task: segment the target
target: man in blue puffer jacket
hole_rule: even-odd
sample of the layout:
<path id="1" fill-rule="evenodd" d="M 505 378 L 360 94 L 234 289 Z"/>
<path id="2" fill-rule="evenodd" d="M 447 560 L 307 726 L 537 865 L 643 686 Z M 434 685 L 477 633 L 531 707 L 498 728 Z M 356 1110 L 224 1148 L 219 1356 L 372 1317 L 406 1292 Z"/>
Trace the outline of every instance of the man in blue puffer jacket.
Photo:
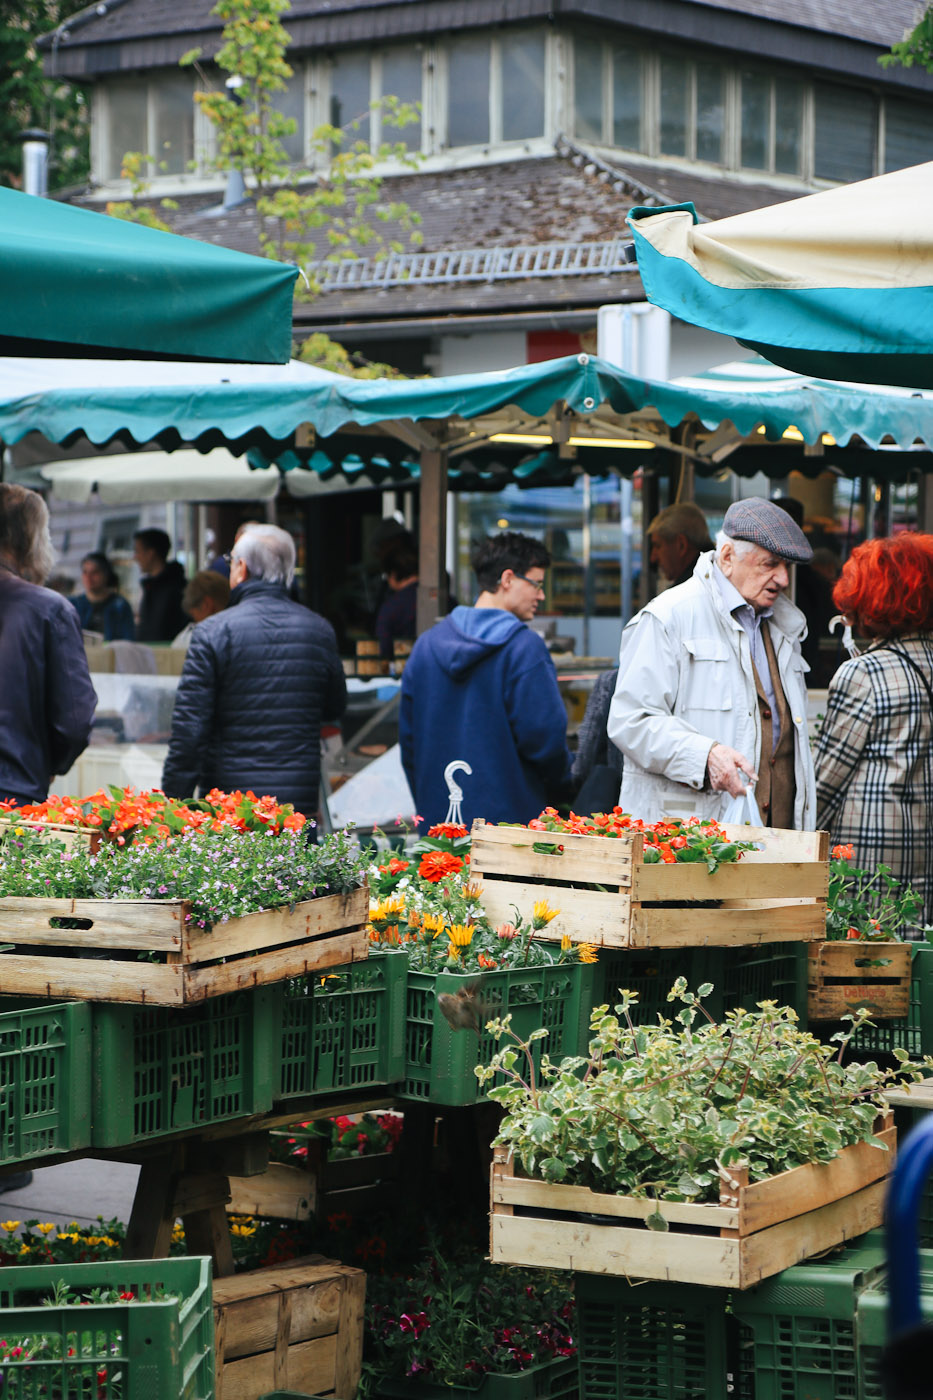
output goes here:
<path id="1" fill-rule="evenodd" d="M 240 536 L 234 547 L 230 568 L 231 595 L 228 609 L 200 623 L 193 632 L 177 693 L 169 750 L 161 782 L 168 796 L 187 797 L 199 789 L 253 790 L 257 796 L 270 795 L 313 818 L 318 808 L 321 720 L 339 718 L 346 705 L 346 685 L 332 626 L 323 618 L 288 597 L 296 560 L 292 536 L 275 526 L 255 525 Z"/>
<path id="2" fill-rule="evenodd" d="M 563 795 L 569 781 L 571 762 L 566 740 L 566 712 L 559 693 L 554 667 L 543 640 L 525 624 L 535 616 L 551 554 L 538 540 L 509 531 L 484 541 L 472 558 L 480 590 L 474 608 L 458 607 L 417 641 L 403 673 L 400 722 L 402 760 L 417 807 L 428 826 L 448 820 L 470 825 L 475 816 L 494 822 L 526 822 Z"/>

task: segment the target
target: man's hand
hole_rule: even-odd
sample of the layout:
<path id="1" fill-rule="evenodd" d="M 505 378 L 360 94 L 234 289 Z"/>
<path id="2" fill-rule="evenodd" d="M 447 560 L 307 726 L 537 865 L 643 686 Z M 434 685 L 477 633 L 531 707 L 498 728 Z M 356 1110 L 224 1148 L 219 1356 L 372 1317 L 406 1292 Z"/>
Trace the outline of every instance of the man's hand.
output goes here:
<path id="1" fill-rule="evenodd" d="M 746 785 L 743 781 L 743 773 L 752 779 L 756 779 L 757 775 L 750 761 L 737 750 L 722 744 L 714 744 L 709 753 L 707 761 L 707 769 L 710 785 L 714 791 L 724 791 L 735 797 L 742 795 L 746 790 Z"/>

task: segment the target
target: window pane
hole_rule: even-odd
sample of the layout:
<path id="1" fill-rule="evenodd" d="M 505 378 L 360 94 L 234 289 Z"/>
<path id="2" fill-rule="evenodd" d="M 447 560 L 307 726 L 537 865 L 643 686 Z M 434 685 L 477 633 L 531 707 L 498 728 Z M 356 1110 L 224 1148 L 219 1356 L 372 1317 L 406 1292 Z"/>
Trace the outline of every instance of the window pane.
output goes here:
<path id="1" fill-rule="evenodd" d="M 774 168 L 778 173 L 799 174 L 801 169 L 803 102 L 802 84 L 794 80 L 779 78 L 774 81 L 775 105 L 775 139 Z"/>
<path id="2" fill-rule="evenodd" d="M 593 39 L 577 36 L 574 40 L 574 129 L 576 136 L 599 143 L 603 140 L 602 112 L 603 108 L 603 47 Z"/>
<path id="3" fill-rule="evenodd" d="M 108 92 L 108 127 L 109 167 L 107 174 L 109 178 L 120 178 L 124 154 L 130 152 L 147 152 L 148 146 L 147 121 L 147 90 L 144 83 L 134 87 L 116 85 Z"/>
<path id="4" fill-rule="evenodd" d="M 634 150 L 643 149 L 642 126 L 642 62 L 640 53 L 619 49 L 613 53 L 613 118 L 612 139 L 614 145 Z"/>
<path id="5" fill-rule="evenodd" d="M 671 57 L 661 57 L 660 74 L 661 152 L 668 155 L 685 155 L 687 151 L 687 93 L 688 71 L 684 60 Z"/>
<path id="6" fill-rule="evenodd" d="M 331 77 L 331 125 L 346 128 L 352 123 L 359 122 L 358 127 L 347 132 L 351 141 L 361 140 L 368 143 L 370 139 L 370 64 L 368 54 L 346 54 L 337 56 L 333 62 Z"/>
<path id="7" fill-rule="evenodd" d="M 815 133 L 814 172 L 817 177 L 841 181 L 852 181 L 871 177 L 874 171 L 876 120 L 876 106 L 874 98 L 868 93 L 856 89 L 816 84 L 815 89 Z"/>
<path id="8" fill-rule="evenodd" d="M 398 47 L 385 51 L 382 60 L 382 97 L 397 97 L 402 103 L 413 104 L 422 102 L 422 60 L 420 51 L 414 48 Z M 401 127 L 391 124 L 384 112 L 382 120 L 382 139 L 394 143 L 402 141 L 408 150 L 421 150 L 421 120 L 410 122 Z"/>
<path id="9" fill-rule="evenodd" d="M 187 76 L 174 76 L 158 78 L 154 84 L 155 136 L 155 148 L 153 152 L 157 162 L 156 169 L 162 173 L 178 174 L 186 170 L 193 156 L 193 87 Z"/>
<path id="10" fill-rule="evenodd" d="M 741 76 L 741 150 L 740 163 L 743 168 L 763 170 L 768 169 L 768 159 L 770 116 L 770 80 L 760 73 L 743 72 Z"/>
<path id="11" fill-rule="evenodd" d="M 275 108 L 284 116 L 296 121 L 296 129 L 292 134 L 281 137 L 281 143 L 290 161 L 297 164 L 305 160 L 304 79 L 302 71 L 298 68 L 288 82 L 286 90 L 275 94 Z"/>
<path id="12" fill-rule="evenodd" d="M 448 145 L 453 146 L 486 144 L 490 139 L 489 118 L 489 91 L 490 45 L 486 38 L 462 38 L 451 41 L 448 57 Z"/>
<path id="13" fill-rule="evenodd" d="M 888 98 L 886 102 L 885 151 L 885 170 L 890 171 L 925 162 L 933 158 L 933 111 L 920 105 L 915 101 L 905 101 Z"/>
<path id="14" fill-rule="evenodd" d="M 722 146 L 724 115 L 723 86 L 723 75 L 719 65 L 703 63 L 696 63 L 696 159 L 719 163 L 722 159 Z"/>
<path id="15" fill-rule="evenodd" d="M 504 140 L 520 140 L 544 135 L 545 107 L 545 35 L 539 31 L 505 31 L 500 40 L 502 97 L 502 131 Z"/>

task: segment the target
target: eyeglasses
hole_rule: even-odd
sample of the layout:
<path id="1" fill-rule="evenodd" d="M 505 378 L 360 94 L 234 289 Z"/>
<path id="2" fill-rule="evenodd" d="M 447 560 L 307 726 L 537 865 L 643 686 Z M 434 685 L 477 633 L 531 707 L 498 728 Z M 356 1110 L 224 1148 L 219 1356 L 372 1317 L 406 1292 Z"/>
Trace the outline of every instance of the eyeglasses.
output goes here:
<path id="1" fill-rule="evenodd" d="M 542 595 L 546 595 L 546 589 L 543 581 L 530 579 L 526 576 L 514 574 L 514 577 L 526 582 L 539 593 Z"/>

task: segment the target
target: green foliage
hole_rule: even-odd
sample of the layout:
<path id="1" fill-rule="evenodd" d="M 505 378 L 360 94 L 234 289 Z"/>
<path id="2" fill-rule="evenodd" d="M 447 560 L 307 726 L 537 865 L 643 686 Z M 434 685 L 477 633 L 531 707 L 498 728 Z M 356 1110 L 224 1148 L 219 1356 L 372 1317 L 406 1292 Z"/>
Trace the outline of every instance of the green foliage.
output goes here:
<path id="1" fill-rule="evenodd" d="M 923 909 L 923 898 L 907 885 L 893 876 L 890 866 L 880 864 L 871 872 L 851 867 L 847 858 L 834 853 L 852 849 L 848 847 L 836 847 L 830 862 L 830 875 L 827 906 L 826 933 L 827 940 L 859 939 L 872 940 L 902 940 L 905 931 L 919 927 Z M 923 925 L 924 931 L 929 939 L 933 939 L 933 928 Z"/>
<path id="2" fill-rule="evenodd" d="M 21 184 L 22 156 L 20 134 L 24 128 L 41 127 L 51 134 L 49 184 L 51 191 L 86 180 L 89 170 L 89 114 L 85 89 L 44 75 L 42 60 L 34 40 L 85 7 L 85 0 L 18 0 L 17 5 L 5 4 L 0 11 L 0 183 L 18 188 Z"/>
<path id="3" fill-rule="evenodd" d="M 672 1201 L 717 1201 L 721 1177 L 728 1179 L 734 1169 L 745 1168 L 754 1182 L 807 1163 L 832 1161 L 846 1146 L 862 1141 L 881 1145 L 874 1135 L 875 1120 L 885 1106 L 881 1091 L 894 1080 L 923 1078 L 924 1067 L 881 1071 L 875 1063 L 842 1065 L 841 1056 L 855 1030 L 868 1019 L 864 1010 L 848 1018 L 851 1027 L 834 1035 L 835 1048 L 798 1029 L 794 1011 L 764 1000 L 753 1013 L 741 1009 L 728 1013 L 724 1022 L 697 1025 L 708 984 L 691 994 L 680 977 L 667 997 L 686 1004 L 673 1021 L 660 1017 L 657 1025 L 635 1027 L 628 1012 L 638 996 L 624 990 L 614 1015 L 605 1004 L 592 1012 L 589 1056 L 555 1063 L 542 1056 L 540 1082 L 536 1084 L 527 1047 L 510 1031 L 507 1018 L 489 1024 L 494 1036 L 513 1040 L 476 1074 L 486 1084 L 500 1071 L 510 1081 L 487 1091 L 506 1111 L 497 1142 L 510 1148 L 528 1175 L 591 1187 L 595 1190 Z M 666 1228 L 660 1207 L 648 1228 Z"/>
<path id="4" fill-rule="evenodd" d="M 170 233 L 172 227 L 150 206 L 142 205 L 138 202 L 147 195 L 149 188 L 148 170 L 153 159 L 143 152 L 127 152 L 122 159 L 121 177 L 130 181 L 131 199 L 127 201 L 109 201 L 106 206 L 106 213 L 111 216 Z M 160 202 L 160 207 L 167 212 L 177 209 L 177 202 L 164 197 Z"/>
<path id="5" fill-rule="evenodd" d="M 377 162 L 394 161 L 399 167 L 416 168 L 420 158 L 407 150 L 402 141 L 383 142 L 374 154 L 366 141 L 359 140 L 360 119 L 338 128 L 326 122 L 310 135 L 313 171 L 293 169 L 282 141 L 296 130 L 295 121 L 282 115 L 275 103 L 293 73 L 285 57 L 290 38 L 280 19 L 290 8 L 290 0 L 219 0 L 212 12 L 224 21 L 223 42 L 216 58 L 217 67 L 239 80 L 235 91 L 211 89 L 195 49 L 183 56 L 182 63 L 194 65 L 206 86 L 195 93 L 195 100 L 217 130 L 217 169 L 239 169 L 256 204 L 261 249 L 266 255 L 302 265 L 319 258 L 318 239 L 326 245 L 325 258 L 331 260 L 403 248 L 402 235 L 411 245 L 420 242 L 419 215 L 402 202 L 384 198 L 382 177 L 372 173 Z M 420 119 L 420 104 L 407 104 L 388 96 L 378 105 L 383 126 L 399 129 Z M 313 282 L 297 295 L 313 297 L 319 289 Z"/>
<path id="6" fill-rule="evenodd" d="M 908 69 L 916 64 L 933 73 L 933 7 L 928 7 L 914 28 L 906 34 L 903 40 L 892 45 L 890 53 L 881 55 L 878 60 L 879 64 L 886 69 L 898 64 Z"/>
<path id="7" fill-rule="evenodd" d="M 360 379 L 403 379 L 407 377 L 394 367 L 384 363 L 370 361 L 357 352 L 350 352 L 322 332 L 315 332 L 302 343 L 295 358 L 318 368 Z"/>

